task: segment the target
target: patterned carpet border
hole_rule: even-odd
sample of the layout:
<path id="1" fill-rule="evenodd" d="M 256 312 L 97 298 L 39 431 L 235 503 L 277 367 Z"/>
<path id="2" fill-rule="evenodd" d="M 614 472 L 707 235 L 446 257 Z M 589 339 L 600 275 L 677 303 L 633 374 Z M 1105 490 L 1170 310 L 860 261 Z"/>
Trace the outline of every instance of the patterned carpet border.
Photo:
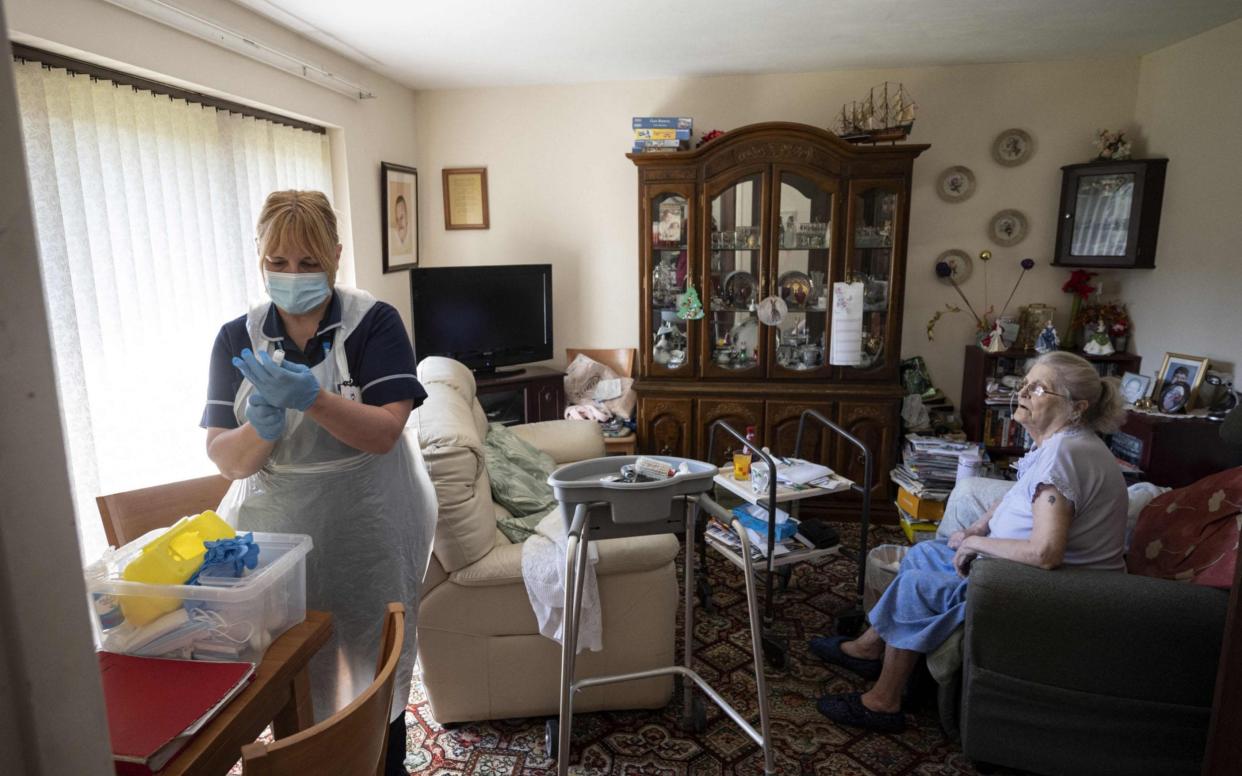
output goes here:
<path id="1" fill-rule="evenodd" d="M 778 594 L 778 617 L 774 629 L 789 640 L 790 654 L 785 669 L 766 669 L 777 769 L 782 776 L 945 776 L 977 773 L 958 746 L 942 733 L 933 703 L 907 714 L 907 729 L 899 735 L 877 734 L 834 725 L 815 710 L 815 699 L 826 692 L 843 692 L 865 688 L 865 683 L 849 672 L 823 663 L 808 654 L 806 644 L 811 637 L 833 632 L 834 616 L 854 605 L 856 598 L 857 525 L 838 524 L 845 545 L 842 555 L 796 566 L 788 589 Z M 604 712 L 574 715 L 572 773 L 588 776 L 751 776 L 764 773 L 761 749 L 710 701 L 706 731 L 698 735 L 681 730 L 682 694 L 679 690 L 665 709 L 639 712 Z M 488 721 L 446 729 L 435 722 L 417 676 L 408 707 L 407 767 L 412 774 L 432 776 L 553 776 L 556 764 L 544 752 L 544 718 Z M 713 552 L 707 556 L 715 611 L 696 610 L 696 670 L 758 728 L 758 720 L 742 572 Z M 896 528 L 874 527 L 871 543 L 905 543 Z M 677 633 L 680 655 L 681 617 L 679 613 Z"/>

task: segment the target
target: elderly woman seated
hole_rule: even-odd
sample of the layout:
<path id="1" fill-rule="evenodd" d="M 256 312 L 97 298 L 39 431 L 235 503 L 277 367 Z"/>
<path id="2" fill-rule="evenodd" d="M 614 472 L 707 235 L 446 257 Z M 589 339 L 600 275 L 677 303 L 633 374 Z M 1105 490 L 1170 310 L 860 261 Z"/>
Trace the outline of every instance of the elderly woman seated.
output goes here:
<path id="1" fill-rule="evenodd" d="M 854 641 L 838 636 L 813 639 L 810 646 L 814 655 L 877 681 L 868 692 L 825 696 L 818 701 L 819 711 L 836 722 L 887 732 L 897 732 L 905 726 L 900 709 L 903 689 L 920 656 L 936 649 L 963 622 L 971 561 L 982 554 L 1049 569 L 1064 565 L 1124 571 L 1123 548 L 1128 503 L 1126 486 L 1117 462 L 1098 434 L 1114 431 L 1125 413 L 1116 378 L 1101 379 L 1089 361 L 1067 352 L 1052 352 L 1037 358 L 1017 392 L 1014 417 L 1031 435 L 1036 446 L 1018 463 L 1018 482 L 974 524 L 947 540 L 917 543 L 902 562 L 898 575 L 870 612 L 872 627 Z"/>

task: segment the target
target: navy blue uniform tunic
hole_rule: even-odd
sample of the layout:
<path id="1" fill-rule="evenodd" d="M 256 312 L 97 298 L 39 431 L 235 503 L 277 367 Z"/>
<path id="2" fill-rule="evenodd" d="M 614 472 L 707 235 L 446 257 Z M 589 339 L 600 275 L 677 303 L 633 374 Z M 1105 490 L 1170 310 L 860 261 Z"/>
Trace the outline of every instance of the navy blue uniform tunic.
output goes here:
<path id="1" fill-rule="evenodd" d="M 420 406 L 427 394 L 416 378 L 413 351 L 399 314 L 390 304 L 377 301 L 366 313 L 344 344 L 346 359 L 352 380 L 361 390 L 362 403 L 378 406 L 407 399 L 413 400 L 414 407 Z M 207 402 L 200 423 L 200 427 L 235 428 L 239 426 L 234 413 L 234 400 L 244 378 L 231 361 L 252 345 L 246 329 L 246 315 L 222 325 L 211 354 Z M 270 305 L 262 328 L 264 335 L 277 342 L 289 361 L 313 367 L 331 355 L 336 330 L 341 324 L 341 301 L 336 291 L 305 351 L 288 336 L 275 305 Z M 331 391 L 336 386 L 323 386 Z"/>

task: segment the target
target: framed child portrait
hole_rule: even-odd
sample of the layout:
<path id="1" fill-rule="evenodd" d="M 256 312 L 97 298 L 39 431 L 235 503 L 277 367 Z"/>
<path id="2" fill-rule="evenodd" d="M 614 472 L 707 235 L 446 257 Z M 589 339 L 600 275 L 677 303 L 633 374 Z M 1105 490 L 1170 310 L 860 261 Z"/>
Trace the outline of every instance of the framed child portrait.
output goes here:
<path id="1" fill-rule="evenodd" d="M 1121 381 L 1121 393 L 1126 402 L 1131 405 L 1148 396 L 1153 380 L 1152 376 L 1129 372 L 1125 372 Z"/>
<path id="2" fill-rule="evenodd" d="M 415 168 L 390 163 L 381 162 L 382 242 L 383 272 L 387 273 L 418 268 L 418 225 L 417 172 Z"/>
<path id="3" fill-rule="evenodd" d="M 1156 374 L 1159 381 L 1154 392 L 1158 409 L 1165 413 L 1180 413 L 1192 408 L 1209 364 L 1209 358 L 1173 353 L 1166 353 L 1160 371 Z"/>

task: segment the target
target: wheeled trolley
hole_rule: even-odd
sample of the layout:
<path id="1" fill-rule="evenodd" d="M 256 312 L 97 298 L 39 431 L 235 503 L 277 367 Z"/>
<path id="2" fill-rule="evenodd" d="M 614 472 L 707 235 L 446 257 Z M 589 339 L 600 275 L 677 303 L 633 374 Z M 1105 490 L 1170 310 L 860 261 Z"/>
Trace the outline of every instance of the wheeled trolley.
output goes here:
<path id="1" fill-rule="evenodd" d="M 665 480 L 644 482 L 608 481 L 625 465 L 634 464 L 636 456 L 615 456 L 578 462 L 561 467 L 548 477 L 568 522 L 559 718 L 547 723 L 548 754 L 556 759 L 558 776 L 568 775 L 574 693 L 589 687 L 672 674 L 682 676 L 687 726 L 705 725 L 704 705 L 694 693 L 695 686 L 721 709 L 763 750 L 765 776 L 776 773 L 770 741 L 770 723 L 761 639 L 759 603 L 753 570 L 747 565 L 744 571 L 760 720 L 758 731 L 692 668 L 695 585 L 695 559 L 690 538 L 685 543 L 684 574 L 684 640 L 682 664 L 636 672 L 574 680 L 580 610 L 589 543 L 594 540 L 664 533 L 682 533 L 693 538 L 699 509 L 705 510 L 738 533 L 744 552 L 749 553 L 749 537 L 739 520 L 709 497 L 717 467 L 701 461 L 665 456 L 647 456 L 667 464 L 679 473 Z"/>
<path id="2" fill-rule="evenodd" d="M 715 482 L 745 500 L 768 508 L 768 530 L 762 560 L 753 560 L 745 553 L 737 553 L 703 535 L 697 537 L 701 564 L 706 569 L 706 552 L 709 544 L 735 565 L 747 569 L 754 567 L 764 572 L 764 603 L 762 617 L 764 653 L 775 668 L 785 668 L 788 655 L 788 644 L 771 630 L 775 617 L 773 576 L 779 575 L 782 585 L 787 584 L 793 564 L 808 561 L 839 552 L 839 548 L 818 549 L 802 538 L 803 546 L 779 557 L 775 553 L 775 526 L 774 513 L 778 503 L 792 502 L 791 512 L 797 518 L 799 502 L 803 499 L 851 491 L 861 496 L 858 586 L 858 607 L 837 616 L 837 632 L 843 634 L 859 633 L 864 618 L 862 602 L 870 526 L 870 487 L 873 481 L 872 453 L 863 442 L 817 411 L 808 409 L 800 415 L 793 453 L 795 460 L 801 456 L 803 439 L 809 437 L 808 421 L 823 427 L 830 435 L 826 447 L 846 442 L 856 448 L 864 470 L 863 483 L 856 483 L 833 472 L 829 482 L 817 487 L 805 487 L 793 492 L 777 482 L 777 457 L 748 440 L 724 420 L 716 420 L 709 429 L 708 450 L 714 450 L 717 431 L 731 437 L 757 460 L 763 461 L 771 473 L 764 493 L 753 493 L 749 482 L 739 484 L 722 471 Z M 704 605 L 709 606 L 711 587 L 705 575 L 699 583 L 699 596 Z"/>

